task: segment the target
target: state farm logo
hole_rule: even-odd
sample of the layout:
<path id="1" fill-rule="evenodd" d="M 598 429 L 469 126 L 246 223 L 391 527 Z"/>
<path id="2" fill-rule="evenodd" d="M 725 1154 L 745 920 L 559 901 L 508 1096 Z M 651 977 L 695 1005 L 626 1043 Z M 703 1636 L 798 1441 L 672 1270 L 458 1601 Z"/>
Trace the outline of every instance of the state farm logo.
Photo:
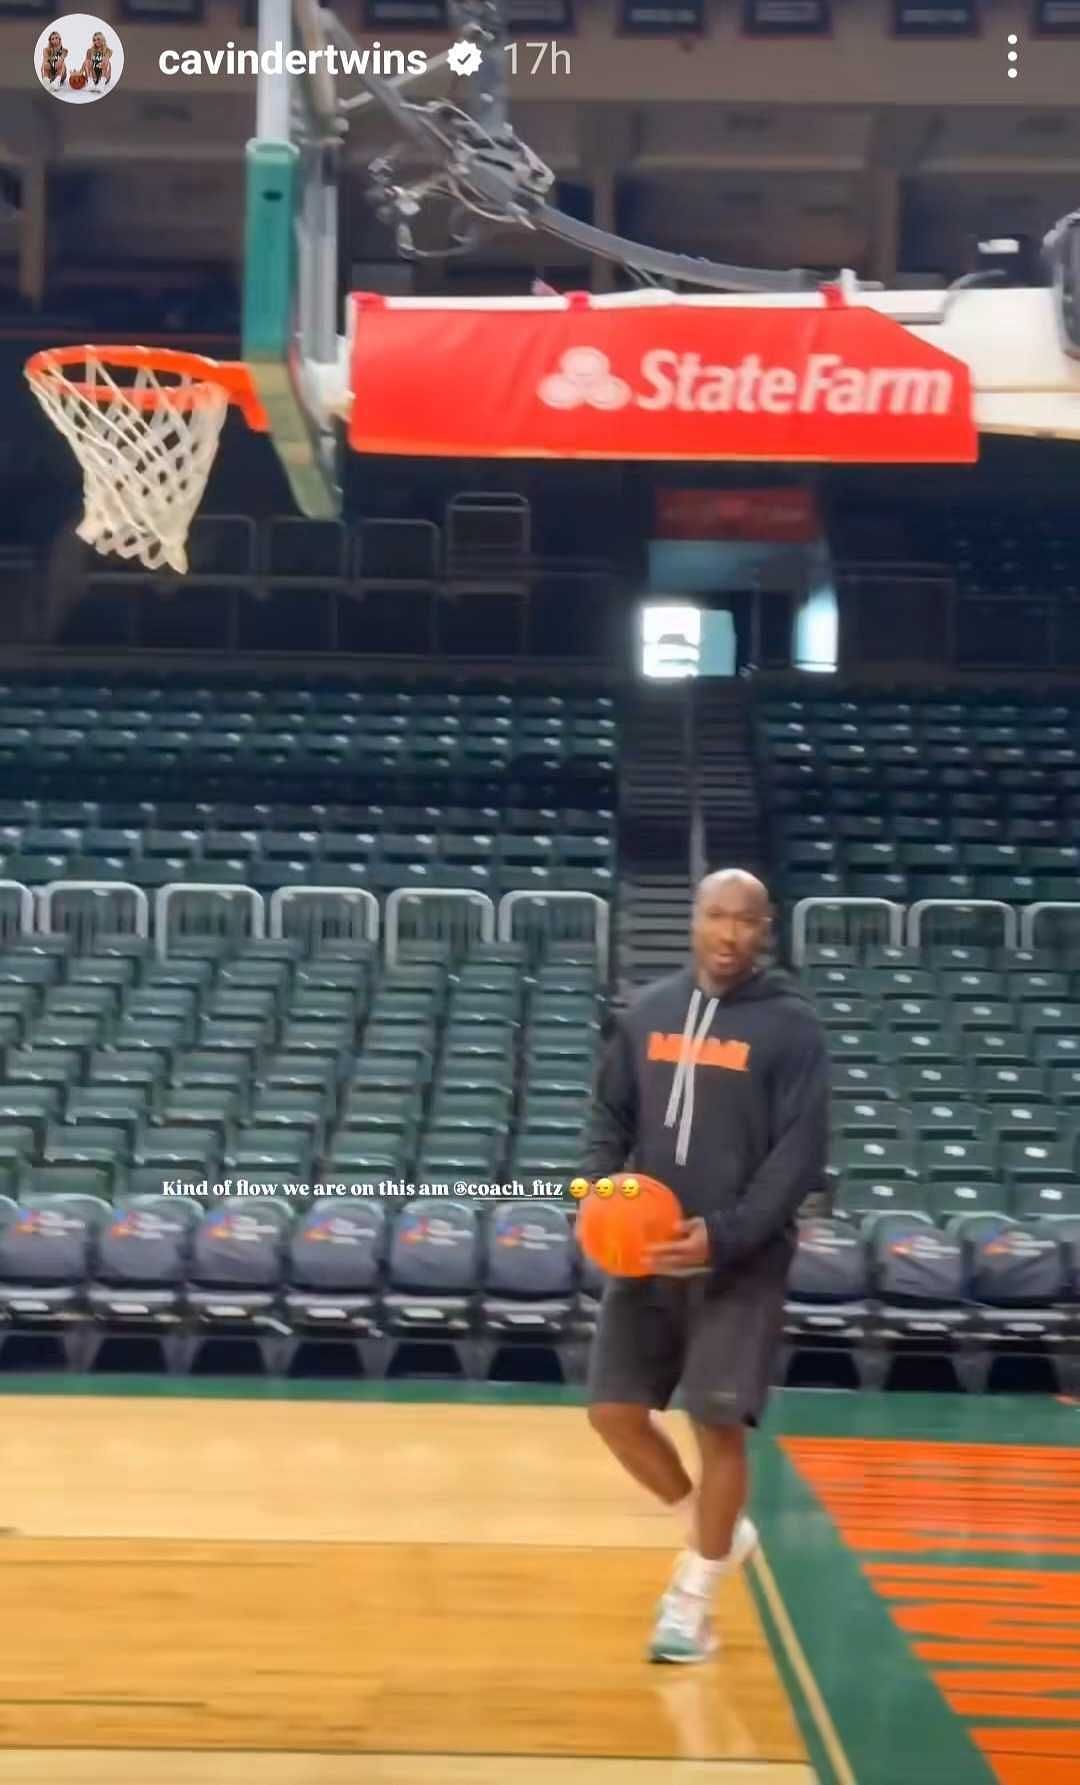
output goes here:
<path id="1" fill-rule="evenodd" d="M 626 382 L 612 374 L 607 355 L 598 349 L 583 347 L 567 350 L 561 358 L 558 370 L 541 381 L 537 391 L 542 402 L 555 409 L 570 410 L 585 406 L 604 411 L 612 411 L 623 407 L 633 400 L 633 392 Z"/>
<path id="2" fill-rule="evenodd" d="M 536 395 L 548 407 L 566 412 L 586 407 L 609 413 L 631 405 L 645 411 L 676 411 L 707 414 L 788 415 L 803 414 L 917 416 L 948 415 L 953 397 L 953 375 L 949 370 L 913 367 L 860 367 L 846 363 L 838 353 L 811 353 L 801 366 L 765 366 L 759 353 L 746 354 L 736 365 L 709 364 L 698 354 L 659 348 L 644 353 L 638 366 L 642 388 L 636 388 L 613 372 L 608 356 L 600 349 L 581 347 L 565 351 L 556 370 L 540 380 Z"/>

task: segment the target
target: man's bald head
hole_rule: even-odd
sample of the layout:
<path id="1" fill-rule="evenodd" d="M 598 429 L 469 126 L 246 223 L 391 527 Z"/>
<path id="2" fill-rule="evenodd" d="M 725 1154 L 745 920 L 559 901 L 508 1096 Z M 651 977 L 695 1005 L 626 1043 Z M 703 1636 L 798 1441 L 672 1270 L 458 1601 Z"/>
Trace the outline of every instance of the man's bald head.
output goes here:
<path id="1" fill-rule="evenodd" d="M 695 894 L 695 906 L 718 897 L 723 897 L 733 904 L 737 903 L 749 908 L 759 908 L 767 913 L 770 908 L 770 897 L 767 889 L 762 881 L 745 870 L 737 868 L 712 871 L 700 881 Z"/>
<path id="2" fill-rule="evenodd" d="M 721 993 L 752 973 L 766 944 L 770 928 L 771 908 L 768 890 L 758 878 L 744 870 L 731 868 L 712 872 L 701 881 L 695 895 L 692 924 L 693 949 L 699 976 L 707 987 Z"/>

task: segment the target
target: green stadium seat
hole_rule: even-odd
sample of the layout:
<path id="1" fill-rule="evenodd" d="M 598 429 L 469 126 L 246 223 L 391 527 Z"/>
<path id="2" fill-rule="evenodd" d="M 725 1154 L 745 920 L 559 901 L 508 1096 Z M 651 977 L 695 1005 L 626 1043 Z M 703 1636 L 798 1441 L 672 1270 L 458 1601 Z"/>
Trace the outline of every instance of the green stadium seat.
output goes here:
<path id="1" fill-rule="evenodd" d="M 1021 1009 L 1022 1026 L 1026 1034 L 1075 1036 L 1080 1035 L 1080 1004 L 1068 1002 L 1048 1002 L 1040 1001 L 1026 1004 Z"/>
<path id="2" fill-rule="evenodd" d="M 959 1180 L 955 1181 L 945 1180 L 930 1183 L 928 1207 L 936 1223 L 943 1226 L 959 1217 L 969 1215 L 1006 1214 L 1010 1213 L 1010 1197 L 1001 1182 Z"/>
<path id="3" fill-rule="evenodd" d="M 369 1022 L 388 1026 L 396 1024 L 414 1025 L 424 1023 L 432 1025 L 436 1022 L 440 1011 L 441 1001 L 434 992 L 418 992 L 398 991 L 383 984 L 376 993 L 370 1007 Z"/>
<path id="4" fill-rule="evenodd" d="M 1057 971 L 1035 972 L 1025 970 L 1010 973 L 1008 977 L 1009 996 L 1020 1004 L 1054 1002 L 1063 1003 L 1069 1000 L 1069 974 Z"/>
<path id="5" fill-rule="evenodd" d="M 240 988 L 219 984 L 203 1000 L 204 1019 L 224 1023 L 236 1023 L 257 1025 L 264 1038 L 273 1032 L 278 1010 L 278 997 L 275 988 Z"/>
<path id="6" fill-rule="evenodd" d="M 461 1025 L 494 1024 L 505 1030 L 506 1025 L 515 1023 L 519 1019 L 521 1008 L 521 995 L 517 989 L 496 992 L 475 990 L 470 987 L 460 987 L 451 999 L 448 1011 L 448 1021 L 452 1028 Z"/>
<path id="7" fill-rule="evenodd" d="M 962 1000 L 952 1005 L 951 1020 L 954 1027 L 961 1035 L 984 1032 L 990 1033 L 1010 1030 L 1013 1026 L 1013 1007 L 1007 1001 L 981 999 L 972 1001 Z"/>
<path id="8" fill-rule="evenodd" d="M 986 1104 L 1021 1102 L 1029 1104 L 1046 1099 L 1045 1072 L 1039 1067 L 995 1066 L 983 1066 L 976 1068 L 975 1078 L 976 1094 Z M 1078 1099 L 1080 1101 L 1080 1069 L 1078 1069 L 1077 1081 Z"/>
<path id="9" fill-rule="evenodd" d="M 938 1101 L 917 1103 L 913 1110 L 913 1123 L 916 1139 L 920 1145 L 937 1140 L 978 1140 L 986 1132 L 986 1113 L 976 1105 L 949 1099 Z"/>
<path id="10" fill-rule="evenodd" d="M 931 1183 L 957 1181 L 966 1182 L 993 1181 L 996 1176 L 996 1150 L 992 1144 L 969 1139 L 961 1135 L 921 1141 L 919 1152 L 921 1176 Z"/>
<path id="11" fill-rule="evenodd" d="M 127 993 L 122 1014 L 122 1026 L 127 1033 L 143 1025 L 167 1024 L 172 1026 L 172 1032 L 184 1038 L 175 1045 L 189 1045 L 194 1035 L 198 1011 L 198 995 L 193 989 L 155 986 L 142 986 Z"/>
<path id="12" fill-rule="evenodd" d="M 463 1131 L 505 1137 L 509 1132 L 511 1107 L 509 1097 L 502 1091 L 491 1090 L 461 1095 L 440 1093 L 434 1100 L 431 1115 L 432 1128 L 442 1134 Z"/>
<path id="13" fill-rule="evenodd" d="M 350 1131 L 337 1136 L 320 1168 L 323 1179 L 343 1179 L 348 1182 L 374 1178 L 400 1180 L 409 1178 L 410 1157 L 407 1150 L 395 1144 L 395 1137 L 382 1133 L 366 1134 L 362 1131 Z"/>
<path id="14" fill-rule="evenodd" d="M 1008 1002 L 1011 996 L 1010 983 L 1007 974 L 994 971 L 975 970 L 945 971 L 938 974 L 938 985 L 942 995 L 955 1004 L 992 1002 L 996 1000 Z"/>
<path id="15" fill-rule="evenodd" d="M 74 1086 L 68 1091 L 64 1115 L 64 1123 L 78 1131 L 85 1127 L 97 1128 L 104 1127 L 120 1130 L 123 1134 L 125 1155 L 129 1152 L 136 1133 L 147 1117 L 149 1109 L 149 1092 L 145 1087 L 107 1085 L 97 1086 Z"/>
<path id="16" fill-rule="evenodd" d="M 827 1030 L 843 1032 L 853 1028 L 872 1029 L 877 1025 L 877 1007 L 874 999 L 863 996 L 839 994 L 831 990 L 824 993 L 819 990 L 815 1000 L 817 1014 L 822 1024 Z"/>
<path id="17" fill-rule="evenodd" d="M 69 1057 L 77 1061 L 79 1073 L 83 1072 L 86 1056 L 105 1039 L 105 1025 L 99 1018 L 81 1019 L 41 1016 L 31 1024 L 26 1039 L 25 1055 L 37 1055 L 57 1061 Z"/>
<path id="18" fill-rule="evenodd" d="M 262 1087 L 256 1091 L 252 1104 L 250 1119 L 252 1126 L 266 1128 L 284 1127 L 300 1130 L 316 1145 L 321 1146 L 326 1130 L 326 1106 L 324 1096 L 317 1090 L 284 1090 L 277 1086 L 272 1090 Z"/>
<path id="19" fill-rule="evenodd" d="M 79 1053 L 69 1049 L 51 1048 L 33 1043 L 25 1047 L 10 1049 L 5 1060 L 3 1077 L 9 1087 L 40 1086 L 65 1088 L 79 1080 L 84 1070 L 83 1058 Z"/>
<path id="20" fill-rule="evenodd" d="M 858 1222 L 882 1213 L 908 1213 L 925 1216 L 929 1213 L 926 1189 L 914 1178 L 897 1178 L 892 1180 L 844 1179 L 837 1187 L 833 1200 L 833 1207 L 836 1215 Z"/>
<path id="21" fill-rule="evenodd" d="M 835 1138 L 832 1173 L 847 1180 L 874 1178 L 883 1180 L 906 1179 L 915 1175 L 915 1152 L 907 1136 L 888 1138 L 841 1135 Z"/>
<path id="22" fill-rule="evenodd" d="M 436 1036 L 434 1024 L 425 1022 L 408 1024 L 372 1020 L 364 1031 L 364 1057 L 379 1055 L 395 1055 L 426 1062 L 429 1068 L 436 1051 Z"/>
<path id="23" fill-rule="evenodd" d="M 998 1065 L 1007 1065 L 1022 1067 L 1029 1063 L 1029 1048 L 1023 1036 L 1015 1032 L 986 1032 L 977 1029 L 966 1038 L 965 1051 L 976 1070 L 981 1066 Z"/>
<path id="24" fill-rule="evenodd" d="M 964 1064 L 954 1061 L 950 1064 L 936 1062 L 923 1065 L 906 1062 L 898 1068 L 898 1081 L 903 1101 L 912 1103 L 949 1101 L 966 1102 L 970 1092 L 968 1069 Z"/>
<path id="25" fill-rule="evenodd" d="M 32 1135 L 34 1148 L 39 1147 L 49 1124 L 60 1117 L 63 1099 L 63 1091 L 60 1085 L 0 1085 L 0 1128 L 21 1130 Z M 20 1146 L 15 1150 L 22 1151 L 27 1150 Z"/>
<path id="26" fill-rule="evenodd" d="M 917 1034 L 930 1030 L 943 1030 L 946 1017 L 946 1006 L 937 998 L 908 996 L 904 998 L 892 997 L 882 1003 L 882 1021 L 886 1030 L 895 1036 L 907 1034 Z"/>
<path id="27" fill-rule="evenodd" d="M 886 1002 L 886 1015 L 892 1003 L 935 998 L 937 991 L 937 980 L 934 974 L 926 970 L 912 966 L 895 966 L 870 970 L 866 976 L 866 990 L 872 995 Z"/>
<path id="28" fill-rule="evenodd" d="M 214 964 L 209 958 L 171 958 L 165 962 L 155 961 L 148 963 L 144 971 L 141 984 L 143 989 L 190 993 L 193 1005 L 205 991 L 211 989 L 214 979 Z"/>
<path id="29" fill-rule="evenodd" d="M 1050 1073 L 1051 1097 L 1054 1103 L 1064 1108 L 1070 1109 L 1080 1106 L 1080 1062 L 1075 1066 L 1059 1066 Z M 1040 1079 L 1044 1075 L 1040 1071 Z"/>
<path id="30" fill-rule="evenodd" d="M 122 982 L 94 984 L 69 980 L 66 985 L 50 987 L 46 994 L 41 1020 L 48 1023 L 57 1020 L 94 1020 L 107 1026 L 119 1008 Z"/>
<path id="31" fill-rule="evenodd" d="M 830 1031 L 827 1038 L 830 1054 L 838 1066 L 857 1063 L 875 1066 L 881 1061 L 883 1054 L 880 1034 L 875 1027 L 851 1027 Z"/>
<path id="32" fill-rule="evenodd" d="M 498 1172 L 503 1143 L 502 1137 L 496 1134 L 458 1129 L 430 1129 L 422 1140 L 417 1168 L 419 1181 L 430 1183 L 448 1178 L 493 1180 Z"/>
<path id="33" fill-rule="evenodd" d="M 1026 1223 L 1036 1220 L 1074 1219 L 1080 1215 L 1080 1184 L 1054 1181 L 1050 1183 L 1023 1180 L 1015 1184 L 1012 1211 L 1016 1218 Z"/>
<path id="34" fill-rule="evenodd" d="M 293 1177 L 310 1182 L 312 1174 L 313 1148 L 309 1135 L 300 1129 L 274 1126 L 256 1126 L 252 1124 L 237 1128 L 225 1149 L 223 1164 L 228 1172 L 248 1177 L 283 1179 Z"/>
<path id="35" fill-rule="evenodd" d="M 191 1022 L 186 1017 L 152 1018 L 126 1012 L 118 1023 L 112 1039 L 116 1050 L 129 1053 L 145 1051 L 164 1056 L 190 1045 L 193 1038 Z"/>
<path id="36" fill-rule="evenodd" d="M 216 1086 L 173 1088 L 164 1094 L 154 1120 L 169 1129 L 188 1125 L 201 1129 L 212 1129 L 215 1135 L 217 1151 L 221 1150 L 233 1125 L 240 1117 L 242 1110 L 241 1088 L 237 1086 Z"/>
<path id="37" fill-rule="evenodd" d="M 1068 1183 L 1076 1178 L 1075 1160 L 1076 1148 L 1074 1139 L 1051 1141 L 1004 1141 L 999 1151 L 1004 1173 L 1009 1182 L 1016 1186 L 1024 1185 Z"/>
<path id="38" fill-rule="evenodd" d="M 894 1031 L 883 1037 L 883 1049 L 896 1060 L 899 1070 L 922 1064 L 947 1068 L 952 1065 L 956 1054 L 956 1044 L 952 1036 L 944 1029 L 920 1029 Z"/>
<path id="39" fill-rule="evenodd" d="M 541 1091 L 527 1094 L 521 1116 L 521 1133 L 532 1135 L 570 1133 L 579 1135 L 588 1116 L 590 1099 L 583 1094 L 569 1097 L 547 1094 Z"/>
<path id="40" fill-rule="evenodd" d="M 411 1090 L 422 1080 L 418 1072 L 418 1061 L 416 1057 L 404 1054 L 363 1054 L 355 1060 L 351 1070 L 351 1084 L 382 1090 Z"/>
<path id="41" fill-rule="evenodd" d="M 249 1021 L 204 1018 L 200 1022 L 195 1039 L 197 1052 L 217 1051 L 242 1055 L 254 1063 L 270 1043 L 272 1036 L 272 1024 L 257 1020 Z"/>
<path id="42" fill-rule="evenodd" d="M 119 1127 L 74 1126 L 58 1123 L 49 1125 L 42 1142 L 41 1158 L 44 1165 L 59 1167 L 93 1167 L 106 1176 L 111 1194 L 123 1177 L 128 1144 L 124 1129 Z"/>
<path id="43" fill-rule="evenodd" d="M 1038 1035 L 1034 1038 L 1033 1051 L 1034 1062 L 1052 1071 L 1054 1076 L 1053 1082 L 1057 1082 L 1057 1070 L 1080 1064 L 1080 1035 L 1055 1033 Z"/>
<path id="44" fill-rule="evenodd" d="M 188 1173 L 200 1178 L 207 1176 L 210 1163 L 220 1155 L 217 1133 L 213 1127 L 182 1124 L 170 1127 L 149 1125 L 137 1136 L 132 1155 L 132 1163 L 138 1167 L 158 1167 L 165 1177 Z"/>
<path id="45" fill-rule="evenodd" d="M 359 995 L 351 990 L 336 991 L 328 989 L 305 986 L 294 988 L 288 1000 L 288 1018 L 291 1023 L 300 1022 L 332 1023 L 338 1026 L 341 1032 L 350 1037 L 355 1037 L 358 1014 Z"/>
<path id="46" fill-rule="evenodd" d="M 832 1113 L 833 1132 L 842 1137 L 856 1139 L 900 1140 L 910 1135 L 910 1111 L 890 1098 L 869 1097 L 865 1093 L 857 1099 L 845 1097 L 835 1100 Z"/>
<path id="47" fill-rule="evenodd" d="M 272 1013 L 278 1010 L 287 997 L 292 979 L 292 964 L 287 960 L 258 958 L 254 959 L 240 959 L 223 964 L 219 972 L 216 991 L 204 1007 L 211 1010 L 217 1009 L 215 999 L 219 993 L 252 993 L 269 995 L 272 1001 L 270 1007 Z"/>
<path id="48" fill-rule="evenodd" d="M 0 1017 L 13 1019 L 18 1025 L 21 1033 L 27 1030 L 40 1004 L 40 995 L 34 987 L 10 984 L 0 984 Z"/>
<path id="49" fill-rule="evenodd" d="M 388 997 L 400 995 L 425 995 L 441 1001 L 446 989 L 446 970 L 442 964 L 435 962 L 400 964 L 386 970 L 379 990 Z"/>
<path id="50" fill-rule="evenodd" d="M 101 1219 L 107 1214 L 114 1187 L 114 1173 L 106 1166 L 82 1165 L 73 1163 L 25 1167 L 18 1182 L 18 1201 L 24 1207 L 38 1206 L 50 1199 L 59 1196 L 78 1198 L 80 1208 L 90 1199 L 102 1207 L 93 1211 L 96 1218 Z"/>
<path id="51" fill-rule="evenodd" d="M 168 1065 L 168 1056 L 160 1052 L 110 1049 L 96 1051 L 91 1058 L 88 1078 L 89 1086 L 114 1084 L 132 1087 L 142 1085 L 151 1090 L 165 1078 Z"/>
<path id="52" fill-rule="evenodd" d="M 989 1112 L 990 1128 L 996 1145 L 1018 1141 L 1055 1141 L 1064 1136 L 1065 1132 L 1074 1130 L 1080 1117 L 1072 1117 L 1046 1103 L 1030 1105 L 1018 1101 L 1012 1104 L 997 1105 Z"/>

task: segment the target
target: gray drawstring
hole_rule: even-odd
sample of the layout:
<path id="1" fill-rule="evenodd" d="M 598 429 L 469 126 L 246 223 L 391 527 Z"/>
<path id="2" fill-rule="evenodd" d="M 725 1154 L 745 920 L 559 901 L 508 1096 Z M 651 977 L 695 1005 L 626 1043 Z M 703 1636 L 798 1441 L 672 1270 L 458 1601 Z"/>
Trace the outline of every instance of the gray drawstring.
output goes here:
<path id="1" fill-rule="evenodd" d="M 689 1005 L 664 1126 L 671 1128 L 679 1121 L 675 1158 L 678 1165 L 686 1164 L 693 1121 L 696 1055 L 711 1027 L 719 1000 L 715 998 L 709 1000 L 700 1024 L 695 1028 L 701 997 L 700 991 L 695 988 Z"/>

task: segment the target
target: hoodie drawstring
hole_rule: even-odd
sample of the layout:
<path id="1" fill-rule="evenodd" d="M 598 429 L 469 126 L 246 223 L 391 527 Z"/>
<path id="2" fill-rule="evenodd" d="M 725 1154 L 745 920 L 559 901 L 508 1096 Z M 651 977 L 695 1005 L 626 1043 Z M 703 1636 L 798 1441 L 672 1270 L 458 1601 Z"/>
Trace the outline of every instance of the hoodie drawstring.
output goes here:
<path id="1" fill-rule="evenodd" d="M 696 988 L 692 995 L 684 1027 L 681 1046 L 664 1125 L 670 1129 L 679 1121 L 675 1158 L 678 1165 L 686 1164 L 693 1122 L 695 1069 L 697 1054 L 712 1025 L 719 1000 L 714 997 L 708 1001 L 700 1025 L 696 1022 L 703 994 Z"/>

